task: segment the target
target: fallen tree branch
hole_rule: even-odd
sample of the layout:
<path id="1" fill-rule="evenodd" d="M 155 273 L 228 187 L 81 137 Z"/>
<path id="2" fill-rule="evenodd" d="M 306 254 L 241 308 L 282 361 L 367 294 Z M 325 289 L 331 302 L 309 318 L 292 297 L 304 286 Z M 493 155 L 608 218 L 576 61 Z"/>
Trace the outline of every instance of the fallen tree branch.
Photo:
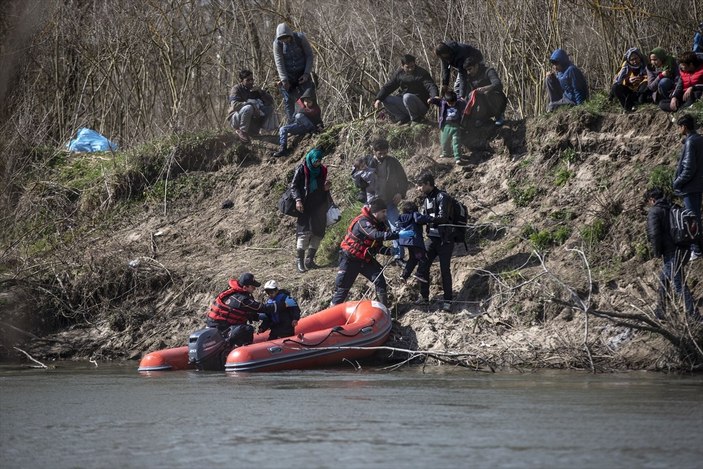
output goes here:
<path id="1" fill-rule="evenodd" d="M 30 360 L 35 363 L 39 365 L 40 366 L 30 366 L 33 368 L 39 368 L 48 369 L 49 367 L 41 362 L 33 358 L 30 354 L 23 350 L 17 347 L 12 347 L 16 350 L 22 353 Z"/>

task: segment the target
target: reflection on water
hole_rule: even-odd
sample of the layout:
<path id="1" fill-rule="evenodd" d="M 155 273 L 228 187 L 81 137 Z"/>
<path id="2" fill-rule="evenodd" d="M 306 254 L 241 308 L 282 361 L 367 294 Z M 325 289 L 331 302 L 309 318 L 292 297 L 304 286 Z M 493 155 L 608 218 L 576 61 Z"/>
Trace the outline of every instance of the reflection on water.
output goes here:
<path id="1" fill-rule="evenodd" d="M 0 369 L 0 454 L 4 467 L 178 467 L 223 465 L 229 467 L 430 467 L 510 467 L 703 467 L 703 376 L 676 376 L 642 373 L 600 375 L 560 372 L 485 374 L 465 371 L 408 369 L 390 374 L 372 370 L 357 372 L 344 370 L 232 375 L 221 373 L 176 372 L 139 375 L 132 363 L 124 365 L 67 365 L 53 371 Z"/>

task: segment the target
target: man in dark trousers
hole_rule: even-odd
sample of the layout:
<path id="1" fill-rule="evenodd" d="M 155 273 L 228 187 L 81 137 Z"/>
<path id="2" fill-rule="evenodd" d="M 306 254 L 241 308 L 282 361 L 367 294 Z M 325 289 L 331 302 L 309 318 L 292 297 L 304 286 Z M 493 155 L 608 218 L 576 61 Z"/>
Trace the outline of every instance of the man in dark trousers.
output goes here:
<path id="1" fill-rule="evenodd" d="M 464 67 L 465 61 L 470 58 L 473 63 L 479 64 L 483 62 L 483 56 L 480 50 L 470 45 L 453 41 L 445 41 L 438 44 L 435 49 L 435 55 L 441 59 L 442 78 L 441 79 L 441 95 L 450 89 L 448 87 L 452 68 L 457 71 L 457 77 L 454 86 L 454 90 L 459 98 L 466 99 L 469 93 L 467 82 L 467 73 Z"/>
<path id="2" fill-rule="evenodd" d="M 683 148 L 679 160 L 673 184 L 674 193 L 682 197 L 684 206 L 696 214 L 699 226 L 701 226 L 701 209 L 703 202 L 703 137 L 696 132 L 695 119 L 689 113 L 680 117 L 677 121 L 680 133 L 684 138 Z M 691 248 L 691 261 L 702 257 L 701 246 L 693 244 Z"/>
<path id="3" fill-rule="evenodd" d="M 400 124 L 406 124 L 411 122 L 422 122 L 429 109 L 427 102 L 429 98 L 438 96 L 437 86 L 428 71 L 416 65 L 415 59 L 412 55 L 406 54 L 401 59 L 401 67 L 395 71 L 388 81 L 377 94 L 374 106 L 377 110 L 383 105 L 394 120 Z M 397 88 L 399 92 L 397 96 L 390 96 Z"/>
<path id="4" fill-rule="evenodd" d="M 255 278 L 253 274 L 247 272 L 242 274 L 238 279 L 229 279 L 230 288 L 220 293 L 212 303 L 208 312 L 206 320 L 206 326 L 216 328 L 224 334 L 229 328 L 229 339 L 230 345 L 237 346 L 252 344 L 254 329 L 248 322 L 259 320 L 259 313 L 273 315 L 286 306 L 279 303 L 262 304 L 254 299 L 253 292 L 261 285 Z"/>
<path id="5" fill-rule="evenodd" d="M 387 217 L 387 209 L 386 202 L 380 198 L 376 198 L 369 205 L 362 207 L 362 213 L 351 222 L 346 235 L 341 244 L 339 268 L 335 282 L 335 291 L 330 305 L 336 305 L 345 301 L 356 278 L 360 274 L 373 283 L 379 301 L 389 308 L 386 282 L 382 272 L 383 268 L 375 258 L 375 254 L 393 255 L 392 249 L 383 245 L 384 241 L 413 237 L 414 233 L 412 230 L 405 230 L 398 233 L 389 231 L 386 223 Z"/>
<path id="6" fill-rule="evenodd" d="M 683 298 L 685 311 L 690 315 L 695 315 L 692 295 L 685 283 L 683 277 L 683 269 L 688 260 L 689 251 L 676 246 L 670 234 L 669 212 L 671 207 L 660 188 L 649 189 L 645 194 L 645 202 L 650 206 L 647 219 L 647 235 L 652 247 L 652 253 L 654 257 L 663 257 L 662 271 L 659 278 L 659 303 L 655 312 L 656 317 L 660 319 L 664 318 L 665 307 L 670 290 L 670 285 L 673 284 L 676 294 Z"/>
<path id="7" fill-rule="evenodd" d="M 420 175 L 418 183 L 418 189 L 425 198 L 422 208 L 421 213 L 429 217 L 431 221 L 426 226 L 427 233 L 426 248 L 427 257 L 420 262 L 418 269 L 418 276 L 428 281 L 420 283 L 421 298 L 418 303 L 425 305 L 429 303 L 430 269 L 432 263 L 438 256 L 442 280 L 443 294 L 444 301 L 441 308 L 450 313 L 453 296 L 452 287 L 451 260 L 454 247 L 454 242 L 452 238 L 452 228 L 448 226 L 443 226 L 451 223 L 450 213 L 451 207 L 451 200 L 447 193 L 436 187 L 434 177 L 429 171 Z"/>

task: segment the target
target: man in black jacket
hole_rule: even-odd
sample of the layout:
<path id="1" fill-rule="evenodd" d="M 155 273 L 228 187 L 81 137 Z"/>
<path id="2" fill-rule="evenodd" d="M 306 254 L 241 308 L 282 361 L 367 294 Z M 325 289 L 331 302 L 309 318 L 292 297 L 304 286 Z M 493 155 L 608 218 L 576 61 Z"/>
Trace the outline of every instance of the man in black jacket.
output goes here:
<path id="1" fill-rule="evenodd" d="M 653 256 L 663 258 L 663 267 L 659 278 L 660 282 L 659 289 L 659 303 L 655 312 L 656 317 L 660 319 L 664 317 L 665 305 L 670 292 L 669 288 L 672 283 L 676 294 L 682 296 L 685 310 L 689 315 L 694 315 L 693 298 L 683 279 L 683 269 L 688 260 L 688 251 L 677 247 L 671 237 L 669 219 L 670 205 L 660 188 L 649 189 L 645 194 L 645 201 L 650 207 L 647 220 L 647 235 L 652 247 Z"/>
<path id="2" fill-rule="evenodd" d="M 429 98 L 438 96 L 437 86 L 427 70 L 416 65 L 415 57 L 406 53 L 401 59 L 401 66 L 378 92 L 374 105 L 377 110 L 382 105 L 386 108 L 396 122 L 403 124 L 411 122 L 421 122 L 429 109 L 427 102 Z M 396 89 L 400 89 L 398 95 L 390 96 Z"/>
<path id="3" fill-rule="evenodd" d="M 421 212 L 433 219 L 426 227 L 427 232 L 426 249 L 427 255 L 425 259 L 421 261 L 418 267 L 418 276 L 428 281 L 420 282 L 420 288 L 421 298 L 418 304 L 427 304 L 429 300 L 430 267 L 435 258 L 439 257 L 440 270 L 441 274 L 444 300 L 442 309 L 450 313 L 453 296 L 452 287 L 451 258 L 454 247 L 454 242 L 452 236 L 452 228 L 444 225 L 450 224 L 451 199 L 448 194 L 435 186 L 434 176 L 429 172 L 425 172 L 420 177 L 418 183 L 418 190 L 426 197 Z"/>
<path id="4" fill-rule="evenodd" d="M 674 193 L 682 197 L 684 206 L 696 214 L 699 226 L 701 226 L 701 208 L 703 201 L 703 137 L 695 131 L 695 119 L 689 113 L 680 117 L 677 121 L 681 135 L 685 138 L 675 177 L 673 183 Z M 701 247 L 697 245 L 691 245 L 691 261 L 696 260 L 702 256 Z"/>
<path id="5" fill-rule="evenodd" d="M 442 87 L 440 91 L 442 95 L 449 89 L 448 87 L 452 68 L 457 71 L 457 76 L 454 87 L 454 90 L 459 98 L 466 99 L 469 91 L 467 85 L 467 75 L 464 64 L 467 59 L 471 58 L 473 62 L 478 64 L 483 62 L 483 56 L 480 50 L 470 45 L 453 41 L 447 41 L 438 43 L 435 49 L 435 55 L 441 59 L 442 76 L 441 83 Z"/>

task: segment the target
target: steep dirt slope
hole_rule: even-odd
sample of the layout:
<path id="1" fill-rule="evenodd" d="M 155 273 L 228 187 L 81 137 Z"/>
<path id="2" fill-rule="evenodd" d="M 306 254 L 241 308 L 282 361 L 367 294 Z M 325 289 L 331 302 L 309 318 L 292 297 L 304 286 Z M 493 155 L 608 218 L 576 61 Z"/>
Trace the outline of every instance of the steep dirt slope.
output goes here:
<path id="1" fill-rule="evenodd" d="M 90 293 L 90 311 L 44 328 L 20 322 L 22 328 L 44 336 L 24 344 L 34 354 L 46 357 L 137 358 L 147 350 L 184 344 L 190 331 L 200 328 L 207 304 L 231 276 L 250 270 L 262 280 L 275 278 L 299 299 L 306 313 L 314 312 L 330 302 L 336 270 L 333 257 L 346 221 L 358 211 L 349 177 L 351 162 L 375 136 L 386 136 L 412 180 L 425 170 L 434 171 L 439 186 L 466 203 L 472 216 L 467 249 L 458 245 L 453 262 L 454 306 L 452 314 L 412 307 L 418 287 L 398 281 L 396 267 L 387 268 L 397 322 L 389 344 L 405 348 L 463 353 L 461 364 L 479 367 L 665 368 L 689 364 L 661 333 L 679 334 L 689 330 L 679 319 L 647 326 L 653 331 L 635 330 L 581 311 L 638 314 L 652 319 L 658 261 L 648 256 L 642 195 L 650 180 L 675 165 L 680 144 L 668 117 L 649 108 L 630 115 L 592 113 L 583 108 L 526 121 L 512 122 L 499 129 L 472 129 L 465 166 L 459 167 L 438 157 L 437 130 L 432 126 L 400 127 L 372 121 L 357 122 L 334 128 L 324 136 L 299 142 L 295 155 L 279 161 L 269 157 L 274 141 L 268 136 L 246 148 L 227 135 L 178 152 L 167 184 L 162 183 L 146 197 L 108 203 L 98 226 L 71 240 L 64 268 L 54 267 L 66 290 Z M 317 259 L 325 267 L 301 275 L 293 268 L 294 219 L 277 214 L 276 203 L 306 149 L 320 138 L 336 147 L 326 159 L 336 201 L 345 211 L 344 221 L 330 230 Z M 699 263 L 690 269 L 689 282 L 697 298 L 703 298 L 703 266 Z M 4 293 L 18 312 L 23 288 Z M 350 298 L 360 298 L 369 286 L 359 278 Z M 434 265 L 432 295 L 439 295 L 439 272 Z M 226 198 L 233 202 L 232 208 L 221 208 Z"/>

